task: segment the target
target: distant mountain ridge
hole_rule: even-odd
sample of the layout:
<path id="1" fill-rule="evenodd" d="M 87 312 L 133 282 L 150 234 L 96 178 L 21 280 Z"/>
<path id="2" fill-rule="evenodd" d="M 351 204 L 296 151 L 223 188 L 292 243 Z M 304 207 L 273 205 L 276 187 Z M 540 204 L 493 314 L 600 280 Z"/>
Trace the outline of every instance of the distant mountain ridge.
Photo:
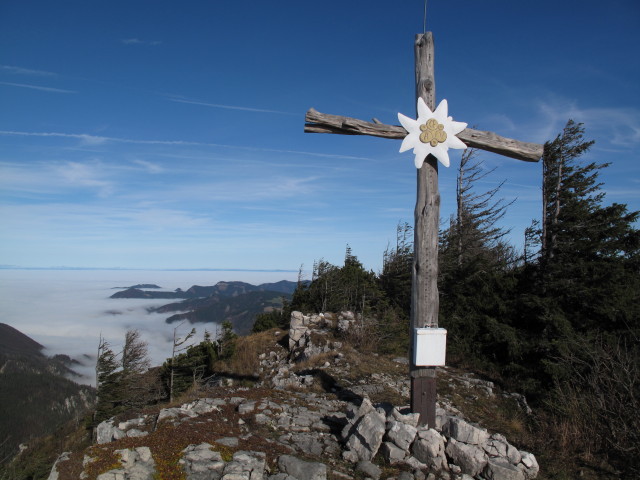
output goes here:
<path id="1" fill-rule="evenodd" d="M 238 295 L 226 297 L 215 294 L 205 298 L 189 300 L 166 305 L 154 310 L 160 313 L 176 311 L 184 312 L 187 307 L 189 312 L 175 314 L 167 318 L 165 322 L 170 323 L 187 320 L 191 323 L 205 323 L 210 322 L 221 323 L 225 321 L 230 321 L 236 333 L 243 335 L 250 333 L 257 315 L 263 313 L 283 308 L 283 297 L 290 299 L 290 295 L 274 291 L 253 291 Z"/>
<path id="2" fill-rule="evenodd" d="M 249 333 L 258 314 L 283 308 L 283 300 L 290 300 L 293 293 L 297 287 L 297 282 L 283 280 L 278 282 L 255 285 L 239 281 L 222 281 L 213 286 L 202 286 L 194 285 L 185 291 L 178 289 L 174 292 L 162 291 L 148 291 L 132 287 L 126 290 L 114 294 L 109 298 L 120 299 L 126 298 L 171 299 L 184 299 L 180 301 L 150 309 L 152 313 L 170 313 L 179 312 L 166 318 L 167 324 L 187 319 L 190 323 L 215 323 L 220 324 L 226 321 L 231 322 L 236 333 L 243 335 Z"/>
<path id="3" fill-rule="evenodd" d="M 144 288 L 151 289 L 160 289 L 161 287 L 157 285 L 153 284 L 137 284 L 132 286 L 126 287 L 113 287 L 113 289 L 146 289 Z"/>
<path id="4" fill-rule="evenodd" d="M 202 286 L 194 285 L 185 291 L 179 288 L 172 292 L 166 291 L 148 291 L 144 290 L 138 285 L 134 286 L 113 294 L 110 298 L 134 298 L 165 299 L 170 298 L 181 299 L 187 299 L 208 297 L 212 295 L 218 295 L 226 297 L 235 296 L 257 291 L 272 291 L 291 295 L 295 290 L 297 282 L 283 280 L 278 282 L 261 284 L 256 286 L 245 282 L 237 281 L 222 281 L 213 286 Z M 154 285 L 154 288 L 161 288 Z"/>

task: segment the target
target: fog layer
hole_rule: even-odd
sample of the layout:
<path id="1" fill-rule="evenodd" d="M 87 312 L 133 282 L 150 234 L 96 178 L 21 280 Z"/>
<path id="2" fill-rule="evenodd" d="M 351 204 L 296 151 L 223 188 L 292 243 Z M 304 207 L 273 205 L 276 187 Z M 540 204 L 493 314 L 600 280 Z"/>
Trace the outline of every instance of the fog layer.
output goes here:
<path id="1" fill-rule="evenodd" d="M 126 329 L 139 329 L 143 339 L 148 342 L 152 365 L 160 365 L 171 353 L 173 331 L 177 324 L 170 325 L 164 322 L 168 315 L 148 313 L 147 308 L 167 304 L 173 300 L 110 299 L 115 287 L 124 287 L 144 283 L 157 284 L 164 290 L 186 289 L 193 285 L 214 285 L 220 281 L 244 281 L 256 285 L 261 283 L 295 279 L 296 273 L 278 272 L 196 271 L 58 270 L 0 270 L 0 322 L 10 325 L 45 346 L 47 355 L 66 354 L 82 363 L 76 370 L 84 376 L 80 382 L 94 384 L 95 357 L 100 334 L 112 345 L 114 352 L 121 349 Z M 195 324 L 198 341 L 203 338 L 205 328 L 213 333 L 216 327 L 214 323 L 204 324 Z M 185 323 L 178 332 L 184 334 L 188 333 L 192 326 Z"/>

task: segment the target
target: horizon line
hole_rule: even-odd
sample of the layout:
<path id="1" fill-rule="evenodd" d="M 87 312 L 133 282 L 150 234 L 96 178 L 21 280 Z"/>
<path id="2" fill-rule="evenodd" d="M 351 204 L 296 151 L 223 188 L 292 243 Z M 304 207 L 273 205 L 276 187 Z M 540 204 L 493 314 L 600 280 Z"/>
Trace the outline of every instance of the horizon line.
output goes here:
<path id="1" fill-rule="evenodd" d="M 291 273 L 295 273 L 299 271 L 298 269 L 294 270 L 286 269 L 258 269 L 236 268 L 144 268 L 122 267 L 79 267 L 57 266 L 43 267 L 45 266 L 36 266 L 30 267 L 26 266 L 6 265 L 0 265 L 0 270 L 57 270 L 61 271 L 70 270 L 79 270 L 84 271 L 88 270 L 105 271 L 213 271 L 246 272 Z"/>

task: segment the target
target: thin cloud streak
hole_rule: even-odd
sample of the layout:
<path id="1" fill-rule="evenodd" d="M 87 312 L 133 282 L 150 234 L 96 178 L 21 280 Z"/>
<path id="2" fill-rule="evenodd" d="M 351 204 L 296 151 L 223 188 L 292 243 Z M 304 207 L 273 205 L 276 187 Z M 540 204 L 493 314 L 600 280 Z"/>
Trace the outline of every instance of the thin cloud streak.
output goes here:
<path id="1" fill-rule="evenodd" d="M 265 113 L 271 113 L 284 115 L 297 116 L 297 113 L 286 112 L 282 111 L 249 107 L 238 106 L 230 105 L 216 104 L 198 101 L 187 100 L 174 98 L 169 98 L 169 100 L 173 102 L 198 105 L 222 109 L 234 110 L 254 112 Z"/>
<path id="2" fill-rule="evenodd" d="M 23 75 L 42 76 L 57 76 L 57 74 L 52 72 L 24 68 L 15 66 L 5 65 L 0 65 L 0 70 L 6 72 L 13 74 Z"/>
<path id="3" fill-rule="evenodd" d="M 368 157 L 364 157 L 303 151 L 244 146 L 203 142 L 199 142 L 176 140 L 142 140 L 123 138 L 99 136 L 84 134 L 71 134 L 55 132 L 26 132 L 20 131 L 0 130 L 0 135 L 13 136 L 38 137 L 47 137 L 70 138 L 78 139 L 92 145 L 96 145 L 106 142 L 110 142 L 145 145 L 164 145 L 214 147 L 264 152 L 283 153 L 328 158 L 360 160 L 373 160 Z"/>
<path id="4" fill-rule="evenodd" d="M 101 197 L 106 197 L 114 191 L 114 183 L 105 178 L 105 168 L 101 162 L 92 161 L 83 163 L 71 161 L 58 162 L 40 162 L 27 164 L 15 162 L 0 162 L 0 171 L 2 175 L 0 182 L 0 186 L 4 195 L 48 196 L 54 194 L 66 193 L 74 189 L 88 189 L 95 192 Z"/>
<path id="5" fill-rule="evenodd" d="M 137 159 L 138 160 L 133 160 L 133 163 L 138 165 L 142 167 L 147 171 L 150 173 L 155 174 L 161 173 L 165 172 L 165 169 L 159 165 L 148 161 Z"/>
<path id="6" fill-rule="evenodd" d="M 128 38 L 126 39 L 122 39 L 121 42 L 122 43 L 126 45 L 138 45 L 157 46 L 162 44 L 162 42 L 160 41 L 149 41 L 143 40 L 136 38 Z"/>
<path id="7" fill-rule="evenodd" d="M 77 93 L 76 91 L 61 89 L 50 87 L 46 87 L 27 84 L 14 83 L 10 82 L 0 82 L 1 85 L 12 86 L 16 87 L 32 89 L 36 90 L 56 93 L 60 93 L 73 94 Z"/>
<path id="8" fill-rule="evenodd" d="M 181 204 L 211 200 L 223 201 L 227 204 L 244 204 L 248 202 L 262 202 L 285 198 L 300 197 L 300 201 L 304 196 L 315 192 L 322 177 L 305 175 L 297 176 L 290 173 L 263 175 L 240 176 L 238 164 L 228 163 L 225 170 L 215 169 L 205 172 L 201 169 L 186 185 L 182 182 L 166 182 L 158 183 L 148 182 L 143 178 L 129 176 L 132 170 L 143 171 L 156 175 L 164 175 L 189 174 L 188 169 L 182 172 L 138 158 L 127 164 L 92 159 L 85 161 L 57 161 L 45 160 L 27 163 L 0 161 L 0 188 L 6 196 L 42 196 L 78 194 L 82 188 L 87 194 L 95 194 L 104 198 L 118 191 L 118 197 L 126 202 L 137 201 L 148 201 Z"/>

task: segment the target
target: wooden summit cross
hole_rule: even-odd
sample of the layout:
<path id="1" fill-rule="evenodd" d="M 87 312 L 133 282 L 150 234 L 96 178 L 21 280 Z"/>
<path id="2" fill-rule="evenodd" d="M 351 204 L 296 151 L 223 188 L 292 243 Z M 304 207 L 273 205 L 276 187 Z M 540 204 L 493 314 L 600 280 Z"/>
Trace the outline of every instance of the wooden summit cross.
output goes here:
<path id="1" fill-rule="evenodd" d="M 437 258 L 440 199 L 438 184 L 438 160 L 430 153 L 417 171 L 417 199 L 415 208 L 414 241 L 414 254 L 412 275 L 411 326 L 412 343 L 410 356 L 411 402 L 411 411 L 420 413 L 420 423 L 435 428 L 435 404 L 436 398 L 435 367 L 419 367 L 415 365 L 413 351 L 415 347 L 415 327 L 438 327 L 439 298 L 437 285 L 438 265 Z M 408 134 L 403 126 L 386 125 L 378 122 L 372 123 L 352 118 L 326 114 L 310 109 L 305 116 L 305 132 L 376 136 L 385 138 L 402 139 Z M 524 161 L 537 162 L 543 156 L 543 145 L 522 142 L 502 137 L 490 132 L 479 131 L 468 128 L 456 135 L 469 147 L 481 149 Z M 416 35 L 415 48 L 416 101 L 420 97 L 433 112 L 435 108 L 434 48 L 432 32 Z"/>

